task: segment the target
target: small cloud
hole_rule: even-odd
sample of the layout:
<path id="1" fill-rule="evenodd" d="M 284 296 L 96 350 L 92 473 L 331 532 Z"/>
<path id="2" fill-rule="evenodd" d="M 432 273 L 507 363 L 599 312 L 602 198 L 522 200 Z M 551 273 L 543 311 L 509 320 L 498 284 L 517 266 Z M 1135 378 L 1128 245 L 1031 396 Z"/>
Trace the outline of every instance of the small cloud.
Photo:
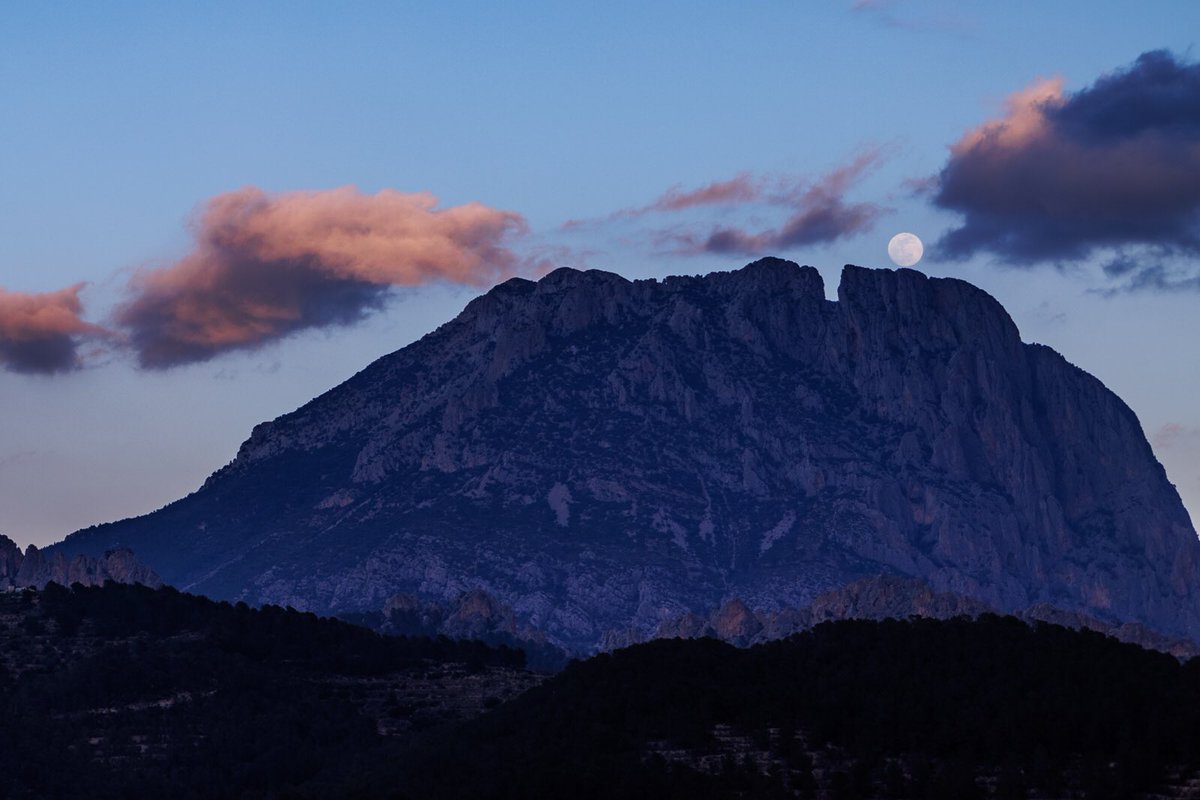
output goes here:
<path id="1" fill-rule="evenodd" d="M 962 223 L 936 243 L 943 257 L 965 257 L 988 251 L 1015 265 L 1077 261 L 1102 250 L 1152 249 L 1159 254 L 1193 256 L 1200 254 L 1200 65 L 1183 63 L 1164 50 L 1142 54 L 1132 66 L 1103 77 L 1077 93 L 1065 93 L 1061 79 L 1042 80 L 1010 97 L 1005 114 L 966 133 L 955 145 L 937 180 L 934 205 L 963 215 Z M 1132 282 L 1146 288 L 1190 286 L 1195 270 L 1177 281 L 1154 269 L 1136 272 L 1127 254 L 1106 266 L 1109 277 L 1135 275 Z"/>
<path id="2" fill-rule="evenodd" d="M 562 224 L 561 230 L 570 230 L 623 219 L 637 218 L 650 214 L 676 212 L 696 207 L 744 204 L 762 200 L 767 188 L 767 179 L 756 178 L 746 171 L 727 180 L 717 181 L 696 189 L 686 190 L 680 186 L 673 186 L 649 204 L 617 210 L 599 219 L 571 219 Z"/>
<path id="3" fill-rule="evenodd" d="M 1200 428 L 1188 426 L 1177 423 L 1166 423 L 1151 434 L 1151 442 L 1156 451 L 1164 451 L 1189 446 L 1200 446 Z"/>
<path id="4" fill-rule="evenodd" d="M 1192 274 L 1184 275 L 1160 265 L 1153 265 L 1142 269 L 1135 273 L 1121 289 L 1127 291 L 1143 291 L 1148 290 L 1169 292 L 1184 291 L 1200 291 L 1200 274 Z"/>
<path id="5" fill-rule="evenodd" d="M 754 180 L 749 173 L 743 172 L 728 180 L 714 182 L 694 190 L 686 191 L 679 187 L 673 187 L 647 206 L 624 213 L 628 215 L 640 215 L 651 212 L 677 211 L 705 205 L 727 205 L 751 202 L 759 199 L 763 192 L 763 182 Z"/>
<path id="6" fill-rule="evenodd" d="M 392 288 L 441 281 L 481 286 L 542 265 L 519 257 L 506 245 L 509 239 L 527 232 L 521 215 L 474 203 L 440 209 L 434 195 L 384 190 L 369 196 L 352 187 L 273 194 L 249 187 L 212 198 L 205 206 L 195 226 L 195 246 L 189 254 L 167 267 L 138 271 L 129 284 L 130 299 L 116 310 L 115 321 L 127 334 L 142 367 L 163 368 L 206 360 L 229 350 L 254 348 L 305 329 L 352 324 L 384 305 Z"/>
<path id="7" fill-rule="evenodd" d="M 862 152 L 849 163 L 811 181 L 790 183 L 780 187 L 769 197 L 771 204 L 786 206 L 793 212 L 779 227 L 751 231 L 735 226 L 717 226 L 704 235 L 692 232 L 668 234 L 678 244 L 677 251 L 684 253 L 734 253 L 751 255 L 834 241 L 868 231 L 889 209 L 867 202 L 854 203 L 846 201 L 845 195 L 852 187 L 877 168 L 886 158 L 885 152 L 877 147 Z"/>
<path id="8" fill-rule="evenodd" d="M 1170 267 L 1158 262 L 1145 263 L 1128 256 L 1123 255 L 1115 257 L 1103 265 L 1103 270 L 1108 277 L 1120 281 L 1114 285 L 1091 290 L 1094 293 L 1107 297 L 1146 291 L 1159 292 L 1187 292 L 1200 291 L 1200 274 L 1186 266 L 1180 267 Z"/>
<path id="9" fill-rule="evenodd" d="M 37 451 L 27 450 L 22 450 L 4 456 L 0 456 L 0 472 L 15 467 L 20 467 L 28 463 L 38 456 Z"/>
<path id="10" fill-rule="evenodd" d="M 1134 272 L 1140 271 L 1141 266 L 1136 259 L 1127 254 L 1118 254 L 1105 263 L 1102 268 L 1106 275 L 1113 278 L 1118 278 L 1126 276 Z"/>
<path id="11" fill-rule="evenodd" d="M 1052 305 L 1049 300 L 1044 300 L 1036 306 L 1033 312 L 1034 316 L 1043 322 L 1057 325 L 1065 323 L 1067 319 L 1067 314 L 1060 309 L 1055 305 Z"/>
<path id="12" fill-rule="evenodd" d="M 901 182 L 901 186 L 909 196 L 916 197 L 929 196 L 934 194 L 939 187 L 939 181 L 938 176 L 913 177 L 907 178 Z"/>
<path id="13" fill-rule="evenodd" d="M 868 229 L 876 217 L 889 210 L 869 203 L 846 203 L 842 196 L 892 155 L 893 145 L 863 148 L 850 162 L 818 178 L 792 175 L 757 175 L 745 172 L 692 189 L 675 185 L 646 205 L 623 208 L 597 219 L 570 219 L 561 226 L 562 231 L 652 215 L 668 215 L 704 207 L 716 207 L 727 210 L 739 207 L 788 208 L 795 213 L 777 230 L 765 230 L 753 233 L 731 227 L 718 227 L 704 234 L 678 225 L 649 232 L 649 237 L 659 245 L 670 245 L 675 252 L 738 252 L 749 253 L 832 240 Z"/>
<path id="14" fill-rule="evenodd" d="M 901 3 L 896 0 L 853 0 L 850 7 L 852 13 L 873 17 L 885 27 L 914 32 L 935 32 L 967 34 L 973 31 L 974 27 L 965 18 L 951 14 L 929 15 L 900 14 Z"/>
<path id="15" fill-rule="evenodd" d="M 62 373 L 79 368 L 84 360 L 80 355 L 80 347 L 85 343 L 112 338 L 111 332 L 82 319 L 82 303 L 78 295 L 86 284 L 80 283 L 54 292 L 35 294 L 10 292 L 0 287 L 0 366 L 15 372 L 42 374 Z"/>

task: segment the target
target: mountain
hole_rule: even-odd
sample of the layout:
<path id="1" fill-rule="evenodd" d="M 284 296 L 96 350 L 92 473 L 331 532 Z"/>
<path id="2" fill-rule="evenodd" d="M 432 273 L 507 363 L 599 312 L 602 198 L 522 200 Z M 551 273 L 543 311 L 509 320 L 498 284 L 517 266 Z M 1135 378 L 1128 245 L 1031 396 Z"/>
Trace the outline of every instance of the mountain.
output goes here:
<path id="1" fill-rule="evenodd" d="M 54 552 L 49 559 L 34 545 L 30 544 L 24 554 L 10 538 L 0 535 L 0 592 L 31 587 L 41 589 L 52 581 L 66 587 L 78 582 L 85 586 L 101 586 L 108 581 L 133 584 L 138 583 L 154 588 L 161 586 L 163 582 L 154 571 L 140 562 L 130 549 L 109 550 L 97 557 L 79 554 L 69 560 L 61 550 Z"/>
<path id="2" fill-rule="evenodd" d="M 1132 411 L 1101 383 L 1046 346 L 1022 343 L 1015 325 L 993 297 L 964 281 L 847 265 L 833 303 L 816 269 L 769 257 L 727 274 L 631 281 L 608 272 L 559 269 L 536 282 L 512 278 L 468 304 L 460 315 L 419 341 L 381 359 L 296 411 L 256 427 L 235 458 L 193 494 L 147 516 L 76 532 L 53 549 L 68 555 L 131 547 L 165 580 L 193 592 L 328 612 L 378 610 L 397 593 L 448 605 L 478 590 L 513 612 L 513 625 L 540 631 L 552 645 L 587 653 L 616 631 L 649 635 L 665 622 L 718 608 L 735 597 L 757 612 L 808 607 L 822 593 L 873 575 L 903 575 L 1004 612 L 1041 604 L 1114 624 L 1136 622 L 1167 635 L 1200 639 L 1200 541 Z"/>

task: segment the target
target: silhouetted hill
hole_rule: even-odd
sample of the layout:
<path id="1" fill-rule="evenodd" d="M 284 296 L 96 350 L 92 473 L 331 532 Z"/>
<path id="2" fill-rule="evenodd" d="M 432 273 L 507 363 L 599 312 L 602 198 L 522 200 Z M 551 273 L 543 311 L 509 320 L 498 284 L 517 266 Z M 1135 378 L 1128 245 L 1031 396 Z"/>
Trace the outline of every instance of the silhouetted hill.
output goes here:
<path id="1" fill-rule="evenodd" d="M 821 624 L 810 632 L 743 650 L 712 640 L 659 640 L 580 662 L 498 710 L 422 743 L 415 755 L 392 761 L 374 775 L 375 787 L 402 785 L 411 798 L 625 797 L 884 798 L 1061 797 L 1124 798 L 1193 779 L 1200 764 L 1200 666 L 1105 637 L 1046 624 L 1029 625 L 1010 617 L 985 616 L 976 620 L 846 621 Z"/>
<path id="2" fill-rule="evenodd" d="M 663 639 L 577 662 L 549 679 L 522 671 L 520 653 L 467 642 L 381 636 L 355 626 L 275 607 L 254 610 L 175 592 L 112 584 L 0 595 L 0 798 L 240 797 L 457 798 L 983 798 L 1187 796 L 1182 789 L 1200 787 L 1200 661 L 1185 662 L 1090 632 L 1002 617 L 829 622 L 789 638 L 741 650 L 713 639 Z"/>
<path id="3" fill-rule="evenodd" d="M 523 655 L 518 651 L 444 639 L 387 637 L 341 622 L 272 606 L 257 610 L 163 589 L 109 583 L 102 587 L 48 585 L 43 592 L 0 592 L 0 798 L 248 797 L 325 796 L 364 763 L 371 764 L 382 745 L 482 711 L 541 679 L 522 670 Z"/>

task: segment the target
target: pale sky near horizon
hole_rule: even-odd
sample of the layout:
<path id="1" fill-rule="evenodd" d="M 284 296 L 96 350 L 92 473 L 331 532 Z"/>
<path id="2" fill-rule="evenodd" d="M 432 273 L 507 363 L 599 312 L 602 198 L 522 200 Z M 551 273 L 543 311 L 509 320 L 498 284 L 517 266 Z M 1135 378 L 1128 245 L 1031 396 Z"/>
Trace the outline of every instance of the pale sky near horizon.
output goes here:
<path id="1" fill-rule="evenodd" d="M 605 269 L 633 278 L 711 272 L 771 254 L 819 267 L 833 298 L 842 264 L 889 267 L 886 244 L 897 231 L 914 231 L 927 245 L 919 271 L 970 280 L 1003 302 L 1027 341 L 1042 341 L 1099 378 L 1133 408 L 1196 521 L 1200 516 L 1200 194 L 1192 161 L 1160 175 L 1156 159 L 1200 152 L 1200 4 L 1170 2 L 860 3 L 205 3 L 3 4 L 0 46 L 0 532 L 22 545 L 50 543 L 83 526 L 148 512 L 194 490 L 234 455 L 254 424 L 287 412 L 446 321 L 498 277 L 562 265 Z M 1040 167 L 1068 190 L 1046 202 L 1046 219 L 1014 208 L 1012 174 Z M 1156 213 L 1115 240 L 1104 214 L 1123 205 Z M 1007 101 L 1035 85 L 1040 106 Z M 991 150 L 968 147 L 990 129 Z M 1129 118 L 1149 131 L 1130 140 Z"/>

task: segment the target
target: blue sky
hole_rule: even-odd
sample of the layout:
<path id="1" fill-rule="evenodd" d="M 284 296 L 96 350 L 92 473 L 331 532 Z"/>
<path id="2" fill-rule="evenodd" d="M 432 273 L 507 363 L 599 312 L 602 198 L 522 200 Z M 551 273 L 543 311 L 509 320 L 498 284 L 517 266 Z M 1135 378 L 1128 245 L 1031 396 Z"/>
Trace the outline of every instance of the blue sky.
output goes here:
<path id="1" fill-rule="evenodd" d="M 524 227 L 499 239 L 517 272 L 551 264 L 598 267 L 639 278 L 737 268 L 756 254 L 680 246 L 681 232 L 701 244 L 716 225 L 752 232 L 781 230 L 793 209 L 766 197 L 779 185 L 813 187 L 866 152 L 875 160 L 838 191 L 838 200 L 871 213 L 834 239 L 785 244 L 769 253 L 820 267 L 832 296 L 842 263 L 888 266 L 885 243 L 897 231 L 912 230 L 930 245 L 964 221 L 964 211 L 912 190 L 912 181 L 942 174 L 963 135 L 1005 115 L 1005 99 L 1042 79 L 1061 78 L 1068 99 L 1151 51 L 1167 50 L 1180 65 L 1195 64 L 1200 7 L 1189 3 L 893 3 L 346 3 L 8 4 L 0 33 L 0 286 L 14 296 L 42 296 L 81 283 L 79 319 L 115 334 L 73 333 L 79 367 L 52 373 L 0 368 L 0 531 L 21 543 L 47 543 L 85 525 L 149 511 L 198 487 L 208 474 L 228 461 L 254 424 L 284 413 L 453 316 L 487 281 L 390 275 L 347 325 L 308 324 L 204 358 L 145 369 L 125 337 L 156 335 L 134 313 L 118 319 L 139 271 L 170 270 L 202 250 L 209 201 L 254 186 L 270 197 L 353 186 L 368 199 L 381 190 L 433 193 L 443 211 L 477 201 L 489 210 L 519 214 Z M 1018 266 L 987 248 L 940 258 L 933 252 L 917 267 L 930 274 L 960 276 L 990 291 L 1010 310 L 1025 339 L 1047 343 L 1105 382 L 1134 408 L 1195 517 L 1200 517 L 1200 291 L 1185 282 L 1121 291 L 1140 272 L 1104 273 L 1110 250 Z M 615 211 L 645 207 L 671 189 L 691 191 L 741 175 L 763 191 L 750 201 L 608 219 Z M 1138 246 L 1125 253 L 1143 267 L 1166 259 L 1179 277 L 1191 278 L 1187 248 L 1166 254 Z M 338 279 L 377 280 L 374 261 Z"/>

